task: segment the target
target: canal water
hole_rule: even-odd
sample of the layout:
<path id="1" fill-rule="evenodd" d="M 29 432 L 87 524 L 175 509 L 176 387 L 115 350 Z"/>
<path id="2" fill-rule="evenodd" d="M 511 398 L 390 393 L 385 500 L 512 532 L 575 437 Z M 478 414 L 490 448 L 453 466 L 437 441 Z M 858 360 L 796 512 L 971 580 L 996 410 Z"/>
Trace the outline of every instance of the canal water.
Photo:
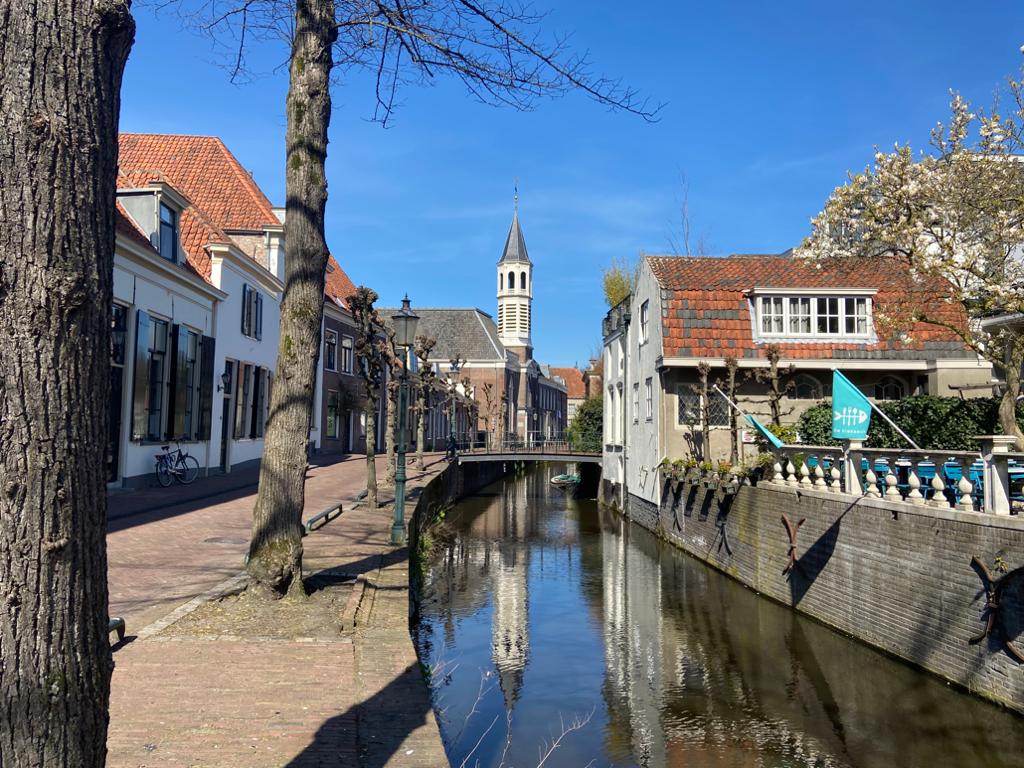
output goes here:
<path id="1" fill-rule="evenodd" d="M 548 481 L 566 467 L 546 464 L 520 476 L 506 478 L 460 503 L 446 519 L 453 535 L 439 539 L 425 579 L 416 634 L 421 660 L 428 669 L 436 713 L 452 766 L 526 768 L 538 766 L 687 766 L 692 767 L 855 766 L 859 768 L 1024 767 L 1024 720 L 949 687 L 942 682 L 858 644 L 759 596 L 591 501 L 577 501 Z"/>

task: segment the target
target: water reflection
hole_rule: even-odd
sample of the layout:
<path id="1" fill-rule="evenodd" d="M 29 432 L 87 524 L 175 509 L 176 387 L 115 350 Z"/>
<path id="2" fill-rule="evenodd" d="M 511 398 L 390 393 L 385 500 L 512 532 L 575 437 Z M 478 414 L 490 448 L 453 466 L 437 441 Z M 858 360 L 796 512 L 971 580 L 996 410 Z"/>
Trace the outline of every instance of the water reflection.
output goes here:
<path id="1" fill-rule="evenodd" d="M 547 482 L 564 467 L 550 467 L 509 479 L 460 504 L 452 521 L 458 532 L 429 571 L 417 639 L 423 660 L 437 669 L 431 683 L 452 765 L 533 767 L 572 717 L 590 718 L 584 727 L 565 736 L 545 765 L 654 766 L 960 766 L 978 762 L 990 767 L 1024 765 L 1024 724 L 1019 718 L 951 690 L 945 685 L 767 601 L 589 502 L 576 502 Z"/>

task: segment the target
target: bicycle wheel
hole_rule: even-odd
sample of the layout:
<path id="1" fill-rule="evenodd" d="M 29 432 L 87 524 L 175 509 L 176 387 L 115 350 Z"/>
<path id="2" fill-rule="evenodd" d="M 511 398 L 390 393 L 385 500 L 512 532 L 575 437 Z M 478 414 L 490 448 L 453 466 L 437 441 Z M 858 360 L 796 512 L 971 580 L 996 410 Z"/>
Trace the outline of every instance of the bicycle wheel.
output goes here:
<path id="1" fill-rule="evenodd" d="M 156 464 L 156 474 L 159 484 L 163 487 L 168 487 L 172 484 L 174 477 L 171 472 L 169 462 L 160 460 L 158 460 Z"/>
<path id="2" fill-rule="evenodd" d="M 187 485 L 193 482 L 197 478 L 199 471 L 199 465 L 197 459 L 191 456 L 186 455 L 179 459 L 177 470 L 177 479 L 183 484 Z"/>

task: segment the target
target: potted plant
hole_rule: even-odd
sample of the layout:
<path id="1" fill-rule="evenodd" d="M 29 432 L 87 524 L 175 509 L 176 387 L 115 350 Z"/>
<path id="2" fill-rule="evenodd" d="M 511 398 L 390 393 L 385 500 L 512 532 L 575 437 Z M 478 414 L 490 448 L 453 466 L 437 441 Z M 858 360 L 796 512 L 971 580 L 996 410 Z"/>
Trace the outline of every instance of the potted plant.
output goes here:
<path id="1" fill-rule="evenodd" d="M 699 468 L 706 487 L 710 489 L 716 488 L 717 486 L 718 477 L 715 471 L 715 468 L 712 462 L 706 460 L 699 463 Z"/>

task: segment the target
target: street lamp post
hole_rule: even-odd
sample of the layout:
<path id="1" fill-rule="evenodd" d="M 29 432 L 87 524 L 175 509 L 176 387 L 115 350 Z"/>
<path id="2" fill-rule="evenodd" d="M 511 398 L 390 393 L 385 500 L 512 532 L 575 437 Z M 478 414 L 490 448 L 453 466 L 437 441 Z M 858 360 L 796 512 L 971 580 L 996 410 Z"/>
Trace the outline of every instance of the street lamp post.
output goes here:
<path id="1" fill-rule="evenodd" d="M 451 390 L 449 422 L 448 454 L 450 458 L 454 459 L 457 452 L 456 447 L 457 445 L 455 435 L 456 405 L 457 375 L 460 369 L 461 362 L 459 358 L 454 358 L 450 360 L 450 372 Z"/>
<path id="2" fill-rule="evenodd" d="M 418 316 L 411 310 L 409 297 L 403 299 L 401 308 L 392 318 L 395 334 L 395 344 L 402 349 L 402 370 L 399 381 L 398 414 L 398 427 L 399 435 L 396 459 L 394 516 L 391 532 L 391 544 L 396 545 L 404 544 L 405 540 L 404 507 L 405 503 L 406 460 L 406 428 L 408 389 L 408 354 L 415 341 Z"/>

